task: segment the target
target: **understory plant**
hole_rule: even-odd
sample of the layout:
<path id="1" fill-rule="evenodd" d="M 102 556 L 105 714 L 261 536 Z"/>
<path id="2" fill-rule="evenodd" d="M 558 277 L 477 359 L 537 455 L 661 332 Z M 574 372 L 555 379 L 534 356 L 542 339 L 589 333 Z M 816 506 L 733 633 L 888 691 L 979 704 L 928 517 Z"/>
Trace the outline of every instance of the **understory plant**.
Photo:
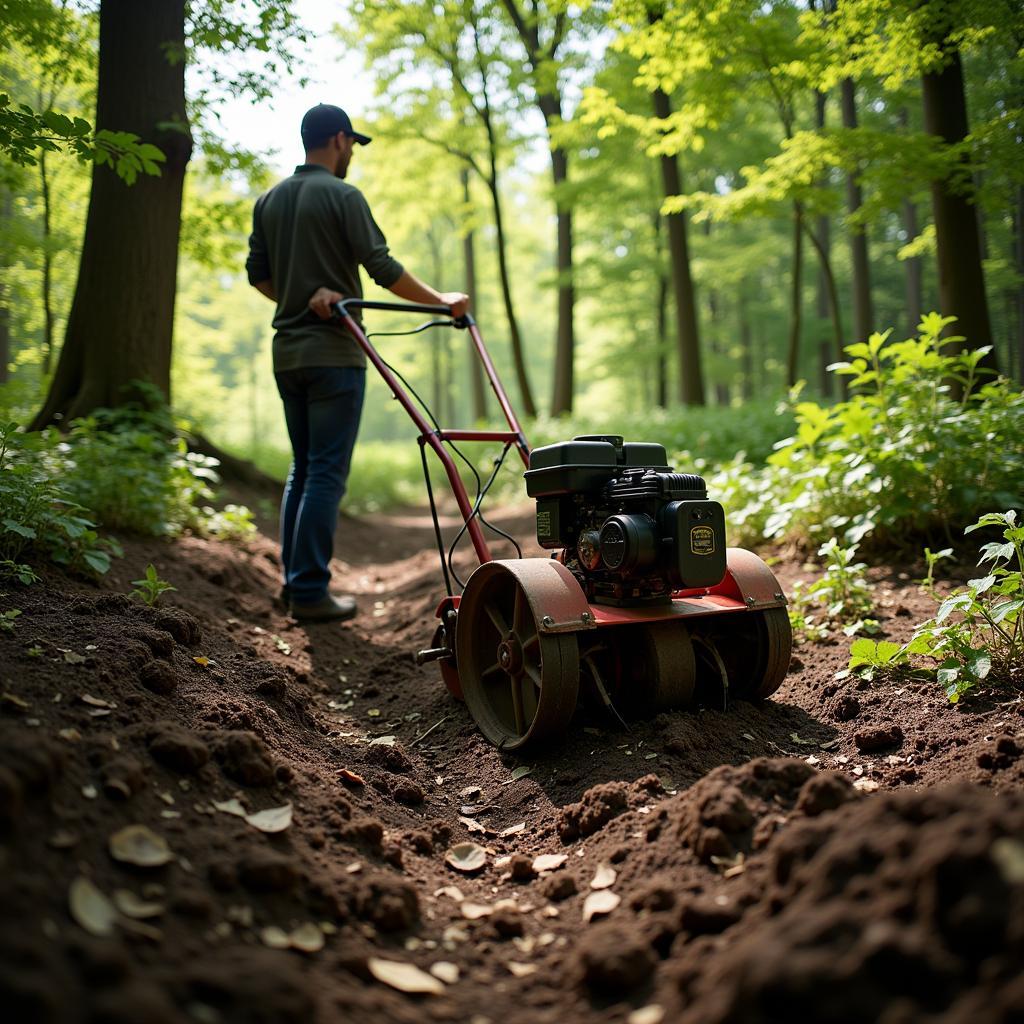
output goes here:
<path id="1" fill-rule="evenodd" d="M 131 582 L 135 588 L 129 596 L 140 600 L 149 607 L 154 607 L 164 593 L 177 590 L 169 581 L 161 579 L 154 565 L 150 563 L 147 567 L 143 578 Z"/>
<path id="2" fill-rule="evenodd" d="M 953 530 L 974 519 L 984 508 L 1024 506 L 1024 394 L 1006 378 L 987 380 L 979 364 L 989 349 L 962 349 L 963 338 L 942 336 L 954 319 L 931 313 L 922 318 L 919 337 L 893 343 L 889 331 L 845 348 L 851 359 L 830 368 L 847 380 L 852 396 L 830 407 L 795 399 L 796 431 L 780 443 L 761 469 L 740 458 L 708 477 L 709 491 L 725 504 L 733 544 L 785 538 L 818 545 L 834 535 L 849 545 L 869 539 L 875 543 L 898 543 L 916 537 L 951 539 Z"/>
<path id="3" fill-rule="evenodd" d="M 968 533 L 987 527 L 1000 527 L 1002 539 L 982 545 L 978 564 L 987 567 L 986 575 L 973 579 L 941 601 L 934 617 L 919 625 L 910 641 L 903 645 L 887 641 L 856 640 L 852 646 L 849 668 L 870 675 L 904 666 L 915 668 L 925 659 L 951 702 L 957 703 L 984 681 L 1024 686 L 1024 528 L 1013 510 L 1002 513 L 986 513 L 964 531 Z"/>
<path id="4" fill-rule="evenodd" d="M 75 501 L 62 476 L 53 474 L 40 454 L 38 441 L 18 432 L 16 423 L 0 426 L 0 574 L 30 584 L 36 578 L 31 566 L 19 560 L 33 554 L 75 570 L 100 574 L 109 571 L 111 556 L 122 554 L 116 540 L 99 536 L 90 511 Z"/>
<path id="5" fill-rule="evenodd" d="M 832 538 L 819 548 L 817 555 L 825 560 L 822 575 L 808 585 L 798 581 L 792 588 L 789 609 L 790 621 L 795 633 L 808 640 L 822 639 L 831 625 L 840 626 L 847 635 L 877 631 L 877 622 L 869 616 L 872 606 L 871 588 L 866 576 L 866 563 L 856 561 L 857 544 L 846 547 L 840 545 L 836 538 Z"/>

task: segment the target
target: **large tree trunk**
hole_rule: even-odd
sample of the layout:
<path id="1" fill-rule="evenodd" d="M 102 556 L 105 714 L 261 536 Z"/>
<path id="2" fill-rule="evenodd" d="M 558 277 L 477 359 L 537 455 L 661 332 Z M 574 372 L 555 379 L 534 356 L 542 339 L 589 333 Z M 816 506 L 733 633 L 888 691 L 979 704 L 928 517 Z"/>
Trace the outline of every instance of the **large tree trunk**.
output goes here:
<path id="1" fill-rule="evenodd" d="M 793 210 L 793 257 L 791 279 L 790 310 L 790 329 L 787 352 L 786 371 L 786 382 L 788 387 L 792 387 L 796 384 L 799 365 L 799 354 L 802 329 L 802 282 L 803 260 L 803 221 L 804 217 L 802 203 L 796 201 Z"/>
<path id="2" fill-rule="evenodd" d="M 67 421 L 102 406 L 113 406 L 147 396 L 132 385 L 144 381 L 166 400 L 170 398 L 170 369 L 182 187 L 193 144 L 188 129 L 184 89 L 184 0 L 101 0 L 99 44 L 100 55 L 96 118 L 97 127 L 131 131 L 159 146 L 167 157 L 160 177 L 143 176 L 129 187 L 107 167 L 95 165 L 77 285 L 66 329 L 65 341 L 48 398 L 32 424 L 34 430 L 61 418 Z"/>
<path id="3" fill-rule="evenodd" d="M 818 216 L 815 234 L 820 245 L 816 303 L 819 336 L 818 353 L 819 391 L 823 397 L 831 397 L 833 376 L 826 370 L 832 361 L 832 346 L 826 323 L 831 315 L 831 296 L 828 277 L 831 272 L 827 264 L 830 259 L 831 245 L 831 222 L 828 213 L 823 213 Z M 818 131 L 823 132 L 826 125 L 826 115 L 827 93 L 815 90 L 815 123 Z M 823 176 L 818 183 L 821 190 L 829 190 L 828 176 Z"/>
<path id="4" fill-rule="evenodd" d="M 9 365 L 11 356 L 10 333 L 10 316 L 9 299 L 4 273 L 0 273 L 0 384 L 8 382 L 9 376 Z M 12 216 L 13 205 L 10 190 L 0 184 L 0 238 L 4 235 Z M 6 268 L 6 256 L 0 253 L 0 272 Z"/>
<path id="5" fill-rule="evenodd" d="M 54 345 L 54 320 L 52 296 L 52 269 L 53 261 L 51 196 L 45 149 L 40 153 L 39 164 L 40 188 L 43 206 L 42 259 L 42 299 L 44 322 L 43 358 L 42 365 L 44 376 L 48 376 L 51 370 Z"/>
<path id="6" fill-rule="evenodd" d="M 1016 205 L 1014 213 L 1014 255 L 1018 282 L 1015 290 L 1016 296 L 1016 378 L 1019 382 L 1024 382 L 1024 185 L 1019 185 L 1016 194 Z"/>
<path id="7" fill-rule="evenodd" d="M 854 342 L 865 342 L 874 329 L 874 319 L 871 294 L 870 269 L 866 226 L 854 224 L 850 228 L 850 238 L 853 290 L 854 330 Z M 852 79 L 844 78 L 840 86 L 842 118 L 844 128 L 855 129 L 858 124 L 857 120 L 855 87 Z M 847 204 L 851 216 L 856 215 L 863 204 L 863 196 L 856 169 L 847 175 Z"/>
<path id="8" fill-rule="evenodd" d="M 705 401 L 695 293 L 691 272 L 685 211 L 680 211 L 665 217 L 669 241 L 670 261 L 670 273 L 675 301 L 677 346 L 679 361 L 678 398 L 686 405 L 703 405 Z M 673 155 L 662 155 L 659 159 L 665 198 L 683 195 L 677 157 Z M 652 94 L 655 117 L 665 120 L 672 114 L 669 96 L 659 89 Z"/>
<path id="9" fill-rule="evenodd" d="M 561 189 L 568 180 L 568 156 L 564 149 L 552 147 L 551 152 L 553 182 L 556 196 L 557 228 L 557 249 L 556 266 L 558 281 L 558 313 L 551 414 L 555 416 L 572 411 L 574 388 L 574 313 L 575 291 L 573 281 L 573 238 L 572 213 Z M 560 99 L 552 99 L 557 105 L 557 121 L 545 114 L 549 129 L 561 120 Z"/>
<path id="10" fill-rule="evenodd" d="M 485 419 L 487 415 L 486 396 L 482 366 L 472 338 L 467 336 L 467 354 L 470 377 L 470 418 L 474 423 Z M 469 296 L 470 308 L 475 314 L 479 315 L 476 275 L 475 246 L 474 230 L 470 229 L 463 233 L 463 248 L 465 283 L 465 292 Z M 469 174 L 468 168 L 463 168 L 460 172 L 464 201 L 468 211 L 471 201 Z"/>
<path id="11" fill-rule="evenodd" d="M 993 344 L 981 256 L 977 213 L 970 184 L 969 167 L 965 155 L 963 164 L 944 179 L 933 181 L 931 188 L 936 235 L 940 301 L 942 313 L 958 317 L 951 333 L 965 336 L 968 347 L 975 348 Z M 947 62 L 941 70 L 921 76 L 925 130 L 950 145 L 962 142 L 968 134 L 968 121 L 962 69 L 959 51 L 955 49 L 947 53 Z M 982 361 L 988 368 L 996 369 L 994 350 Z"/>
<path id="12" fill-rule="evenodd" d="M 923 313 L 923 271 L 921 258 L 916 256 L 904 261 L 906 315 L 911 335 L 915 335 Z M 917 237 L 920 229 L 916 204 L 910 198 L 905 198 L 902 203 L 902 215 L 903 225 L 909 241 Z"/>
<path id="13" fill-rule="evenodd" d="M 662 240 L 662 219 L 660 210 L 654 210 L 652 217 L 657 271 L 656 275 L 655 326 L 656 347 L 654 363 L 655 377 L 655 391 L 653 401 L 660 408 L 668 408 L 668 368 L 667 349 L 668 311 L 667 307 L 669 287 L 669 280 L 664 268 L 664 254 Z"/>

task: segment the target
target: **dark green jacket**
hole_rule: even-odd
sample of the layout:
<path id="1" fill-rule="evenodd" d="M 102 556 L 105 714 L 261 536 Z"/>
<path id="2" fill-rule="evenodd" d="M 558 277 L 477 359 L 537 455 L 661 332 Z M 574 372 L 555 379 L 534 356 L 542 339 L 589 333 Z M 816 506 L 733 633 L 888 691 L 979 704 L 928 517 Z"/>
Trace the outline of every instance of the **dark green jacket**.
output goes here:
<path id="1" fill-rule="evenodd" d="M 319 366 L 365 366 L 365 357 L 352 336 L 338 323 L 322 320 L 308 309 L 309 298 L 321 286 L 340 292 L 344 297 L 363 297 L 359 266 L 363 265 L 373 281 L 387 289 L 403 274 L 403 268 L 393 257 L 361 191 L 316 164 L 299 165 L 293 174 L 265 193 L 256 202 L 246 267 L 250 284 L 271 280 L 278 299 L 274 320 L 273 364 L 276 371 Z"/>

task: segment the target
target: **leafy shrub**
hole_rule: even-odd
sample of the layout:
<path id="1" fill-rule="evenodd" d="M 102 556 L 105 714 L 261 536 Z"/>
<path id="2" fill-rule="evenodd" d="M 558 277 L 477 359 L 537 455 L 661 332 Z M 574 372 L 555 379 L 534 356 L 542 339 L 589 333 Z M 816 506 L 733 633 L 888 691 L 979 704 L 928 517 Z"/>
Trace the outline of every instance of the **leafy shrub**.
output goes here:
<path id="1" fill-rule="evenodd" d="M 970 580 L 966 588 L 957 589 L 940 604 L 935 616 L 919 626 L 910 641 L 903 646 L 886 641 L 857 640 L 852 646 L 849 668 L 871 673 L 914 664 L 914 658 L 926 658 L 937 663 L 936 678 L 954 704 L 987 679 L 1024 685 L 1024 526 L 1018 525 L 1016 512 L 983 514 L 965 533 L 987 527 L 1001 527 L 1002 540 L 984 544 L 977 564 L 990 563 L 987 576 Z"/>
<path id="2" fill-rule="evenodd" d="M 104 528 L 128 530 L 149 535 L 178 535 L 185 531 L 231 539 L 243 539 L 255 531 L 247 508 L 232 505 L 219 512 L 208 504 L 214 499 L 217 460 L 188 450 L 185 441 L 177 435 L 168 410 L 153 411 L 130 405 L 113 410 L 102 410 L 73 422 L 65 439 L 51 433 L 51 464 L 61 473 L 72 496 L 93 512 Z"/>
<path id="3" fill-rule="evenodd" d="M 105 573 L 109 569 L 111 556 L 122 554 L 115 540 L 99 538 L 89 511 L 74 500 L 61 475 L 52 473 L 36 439 L 18 433 L 16 423 L 0 427 L 0 560 L 6 576 L 23 577 L 26 568 L 17 561 L 30 552 L 79 571 Z"/>
<path id="4" fill-rule="evenodd" d="M 832 371 L 849 376 L 856 395 L 829 408 L 807 401 L 795 404 L 796 433 L 778 444 L 762 470 L 740 459 L 710 477 L 709 488 L 726 506 L 734 542 L 747 543 L 786 537 L 817 543 L 841 535 L 849 545 L 868 537 L 875 543 L 894 543 L 922 533 L 949 537 L 951 529 L 976 517 L 983 508 L 1017 506 L 1024 503 L 1024 396 L 1004 378 L 978 386 L 978 364 L 988 348 L 947 353 L 950 344 L 964 339 L 939 337 L 951 320 L 932 313 L 922 319 L 920 338 L 889 344 L 889 331 L 847 348 L 852 361 L 834 366 Z"/>

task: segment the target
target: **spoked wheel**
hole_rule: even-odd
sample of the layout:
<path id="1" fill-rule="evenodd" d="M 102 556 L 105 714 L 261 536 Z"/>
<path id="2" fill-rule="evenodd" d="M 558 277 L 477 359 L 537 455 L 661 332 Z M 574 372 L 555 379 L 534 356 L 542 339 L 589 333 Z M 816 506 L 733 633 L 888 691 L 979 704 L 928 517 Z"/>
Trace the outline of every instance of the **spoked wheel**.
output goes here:
<path id="1" fill-rule="evenodd" d="M 554 570 L 547 559 L 527 559 L 506 563 L 494 561 L 483 564 L 470 578 L 459 606 L 456 634 L 458 672 L 466 705 L 486 739 L 502 749 L 513 750 L 564 734 L 576 707 L 579 688 L 579 661 L 577 639 L 572 633 L 546 633 L 540 626 L 545 617 L 557 623 L 557 614 L 549 614 L 547 590 Z"/>
<path id="2" fill-rule="evenodd" d="M 783 607 L 717 617 L 708 623 L 707 640 L 714 644 L 728 677 L 728 691 L 730 698 L 754 701 L 766 699 L 777 690 L 786 676 L 792 652 L 792 632 L 787 610 Z"/>

